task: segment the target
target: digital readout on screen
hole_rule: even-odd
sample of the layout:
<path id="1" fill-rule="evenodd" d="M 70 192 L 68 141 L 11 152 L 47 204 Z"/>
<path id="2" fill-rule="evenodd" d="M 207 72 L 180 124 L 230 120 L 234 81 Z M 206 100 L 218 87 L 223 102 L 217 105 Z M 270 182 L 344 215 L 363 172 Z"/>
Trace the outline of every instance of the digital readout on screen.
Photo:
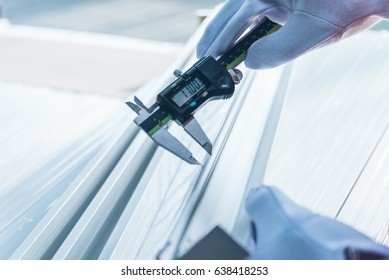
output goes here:
<path id="1" fill-rule="evenodd" d="M 172 95 L 172 100 L 180 107 L 181 107 L 190 99 L 198 93 L 205 89 L 205 84 L 198 78 L 196 78 L 192 80 L 187 84 L 173 96 Z"/>

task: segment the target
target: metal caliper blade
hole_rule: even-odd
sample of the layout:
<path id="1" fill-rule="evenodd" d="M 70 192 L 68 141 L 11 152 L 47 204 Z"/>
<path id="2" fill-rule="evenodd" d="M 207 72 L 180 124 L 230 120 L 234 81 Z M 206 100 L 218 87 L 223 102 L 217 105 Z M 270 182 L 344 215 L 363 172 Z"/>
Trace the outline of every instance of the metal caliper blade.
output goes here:
<path id="1" fill-rule="evenodd" d="M 127 101 L 126 104 L 127 105 L 135 112 L 139 115 L 139 114 L 142 109 L 142 108 L 135 104 L 129 101 Z"/>
<path id="2" fill-rule="evenodd" d="M 203 130 L 195 118 L 193 117 L 191 120 L 184 125 L 184 129 L 198 144 L 202 146 L 205 151 L 210 155 L 212 154 L 212 144 Z"/>
<path id="3" fill-rule="evenodd" d="M 164 148 L 177 156 L 183 160 L 191 164 L 195 164 L 200 165 L 200 163 L 194 158 L 192 153 L 176 138 L 168 132 L 166 128 L 162 126 L 167 124 L 157 124 L 153 129 L 149 130 L 144 129 L 146 121 L 150 122 L 150 116 L 153 121 L 159 114 L 161 109 L 159 108 L 150 113 L 150 109 L 144 106 L 142 102 L 138 98 L 134 99 L 137 104 L 135 104 L 129 101 L 125 103 L 133 110 L 139 115 L 133 121 L 140 127 L 160 146 Z"/>
<path id="4" fill-rule="evenodd" d="M 158 144 L 167 150 L 171 152 L 180 158 L 191 164 L 201 165 L 200 164 L 196 159 L 195 159 L 190 151 L 176 138 L 169 133 L 165 128 L 161 128 L 150 137 Z"/>

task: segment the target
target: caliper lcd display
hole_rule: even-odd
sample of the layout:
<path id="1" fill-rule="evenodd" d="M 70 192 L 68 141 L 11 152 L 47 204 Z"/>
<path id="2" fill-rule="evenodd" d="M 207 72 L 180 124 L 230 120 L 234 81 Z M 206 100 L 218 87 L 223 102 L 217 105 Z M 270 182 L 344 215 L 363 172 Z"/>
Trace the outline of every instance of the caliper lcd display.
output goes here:
<path id="1" fill-rule="evenodd" d="M 206 86 L 199 78 L 195 78 L 188 83 L 183 87 L 176 93 L 173 95 L 171 99 L 180 107 L 181 107 L 188 101 L 197 94 L 203 91 L 206 87 Z"/>

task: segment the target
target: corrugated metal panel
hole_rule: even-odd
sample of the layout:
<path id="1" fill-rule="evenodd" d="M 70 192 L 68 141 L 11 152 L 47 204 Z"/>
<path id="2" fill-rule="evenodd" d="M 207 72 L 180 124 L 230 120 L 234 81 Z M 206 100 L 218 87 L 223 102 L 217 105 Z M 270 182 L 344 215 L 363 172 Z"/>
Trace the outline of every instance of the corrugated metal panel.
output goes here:
<path id="1" fill-rule="evenodd" d="M 114 129 L 123 119 L 126 115 L 120 114 L 120 109 L 126 110 L 121 101 L 116 99 L 97 97 L 90 95 L 78 95 L 71 92 L 1 81 L 0 86 L 1 111 L 0 134 L 0 179 L 1 183 L 0 194 L 0 258 L 8 258 L 53 206 L 97 152 L 105 147 L 109 139 L 115 133 Z"/>

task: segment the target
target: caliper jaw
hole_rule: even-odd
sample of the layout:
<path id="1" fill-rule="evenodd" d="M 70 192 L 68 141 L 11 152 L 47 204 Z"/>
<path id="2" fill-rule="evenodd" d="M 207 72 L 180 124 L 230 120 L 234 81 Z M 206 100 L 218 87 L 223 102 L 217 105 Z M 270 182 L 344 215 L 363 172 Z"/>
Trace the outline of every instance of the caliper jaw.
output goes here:
<path id="1" fill-rule="evenodd" d="M 149 130 L 144 128 L 146 122 L 158 115 L 157 113 L 160 108 L 157 103 L 148 108 L 136 97 L 134 97 L 135 104 L 129 101 L 125 103 L 138 115 L 133 121 L 141 128 L 160 146 L 164 148 L 190 164 L 200 165 L 200 163 L 196 160 L 191 152 L 176 138 L 166 129 L 171 120 L 165 123 L 160 124 L 157 129 Z M 212 144 L 194 117 L 183 125 L 186 132 L 211 155 L 212 152 Z"/>
<path id="2" fill-rule="evenodd" d="M 190 151 L 176 138 L 169 133 L 166 128 L 161 128 L 155 133 L 150 137 L 159 145 L 167 150 L 171 152 L 180 158 L 191 164 L 200 165 L 200 163 L 195 159 Z"/>
<path id="3" fill-rule="evenodd" d="M 203 130 L 197 121 L 193 116 L 185 125 L 183 125 L 185 131 L 210 155 L 212 155 L 212 144 Z"/>

